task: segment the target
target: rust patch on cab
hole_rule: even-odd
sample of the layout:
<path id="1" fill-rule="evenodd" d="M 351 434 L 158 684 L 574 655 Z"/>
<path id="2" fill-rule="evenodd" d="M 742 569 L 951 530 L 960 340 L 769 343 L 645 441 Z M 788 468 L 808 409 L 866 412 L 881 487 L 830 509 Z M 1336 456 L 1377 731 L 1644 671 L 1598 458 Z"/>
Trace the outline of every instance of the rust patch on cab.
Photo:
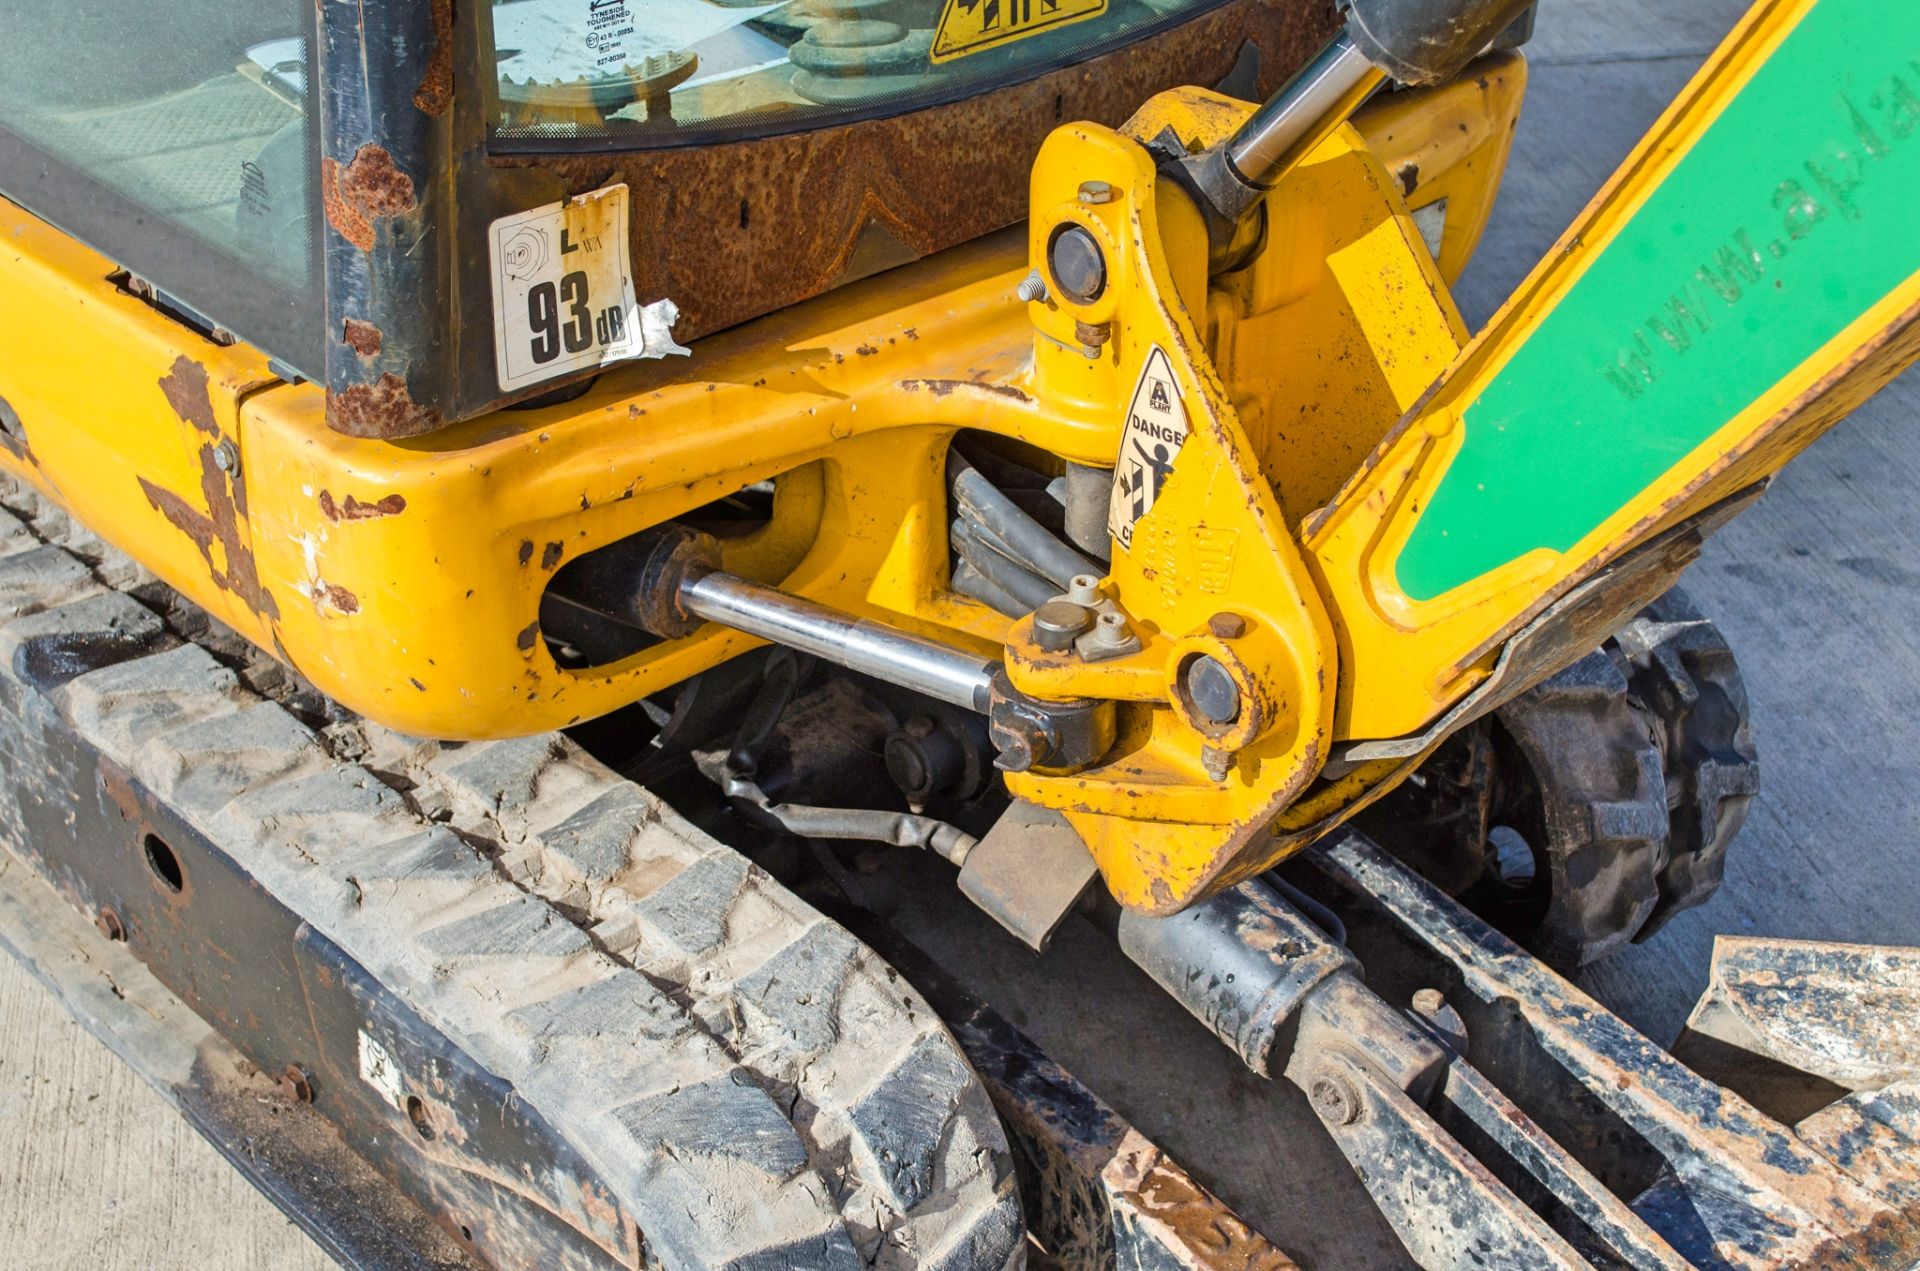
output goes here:
<path id="1" fill-rule="evenodd" d="M 342 341 L 362 359 L 371 361 L 381 353 L 383 345 L 383 333 L 374 323 L 348 317 L 343 324 Z"/>
<path id="2" fill-rule="evenodd" d="M 355 385 L 327 395 L 327 425 L 344 435 L 373 439 L 391 439 L 415 436 L 441 428 L 446 420 L 439 409 L 413 402 L 405 380 L 388 371 L 372 384 Z"/>
<path id="3" fill-rule="evenodd" d="M 818 295 L 866 272 L 867 251 L 922 257 L 1015 224 L 1029 215 L 1029 175 L 1040 147 L 1057 126 L 1081 119 L 1117 128 L 1156 92 L 1186 84 L 1215 84 L 1234 71 L 1249 43 L 1258 52 L 1256 99 L 1274 91 L 1341 28 L 1331 0 L 1227 0 L 1162 32 L 986 94 L 875 119 L 787 132 L 739 143 L 569 155 L 535 154 L 489 157 L 492 165 L 535 168 L 558 179 L 553 198 L 624 181 L 632 198 L 629 248 L 637 294 L 672 296 L 682 312 L 674 332 L 684 342 Z M 675 94 L 715 92 L 712 85 Z"/>
<path id="4" fill-rule="evenodd" d="M 370 142 L 360 147 L 351 161 L 344 166 L 331 157 L 322 159 L 322 202 L 326 220 L 342 237 L 363 251 L 371 251 L 376 243 L 375 222 L 409 213 L 418 206 L 413 179 L 395 166 L 391 153 L 383 147 Z"/>
<path id="5" fill-rule="evenodd" d="M 413 97 L 415 106 L 429 116 L 440 117 L 451 107 L 454 93 L 453 72 L 453 23 L 452 0 L 430 0 L 430 17 L 434 42 L 425 71 Z"/>
<path id="6" fill-rule="evenodd" d="M 388 495 L 373 503 L 362 502 L 350 494 L 337 502 L 328 490 L 321 489 L 317 501 L 322 514 L 331 522 L 377 519 L 400 514 L 407 506 L 405 498 L 397 493 Z"/>

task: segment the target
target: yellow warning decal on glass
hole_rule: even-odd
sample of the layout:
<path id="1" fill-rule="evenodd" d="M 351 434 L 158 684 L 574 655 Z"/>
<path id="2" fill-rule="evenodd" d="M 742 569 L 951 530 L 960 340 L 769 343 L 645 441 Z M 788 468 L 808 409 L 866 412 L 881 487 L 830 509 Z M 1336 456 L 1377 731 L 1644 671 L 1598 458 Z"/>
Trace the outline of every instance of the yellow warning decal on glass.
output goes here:
<path id="1" fill-rule="evenodd" d="M 930 58 L 936 64 L 971 55 L 1107 12 L 1107 0 L 945 0 L 939 23 L 934 36 Z"/>

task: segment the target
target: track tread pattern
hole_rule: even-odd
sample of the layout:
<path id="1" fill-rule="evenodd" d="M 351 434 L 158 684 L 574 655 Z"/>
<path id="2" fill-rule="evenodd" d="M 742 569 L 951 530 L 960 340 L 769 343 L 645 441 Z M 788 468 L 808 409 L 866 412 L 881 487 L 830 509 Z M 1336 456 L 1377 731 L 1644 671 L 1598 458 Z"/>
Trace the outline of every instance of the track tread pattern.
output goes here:
<path id="1" fill-rule="evenodd" d="M 648 1264 L 682 1267 L 1009 1266 L 1023 1261 L 1023 1232 L 1004 1133 L 954 1042 L 925 1003 L 870 951 L 756 869 L 558 735 L 469 746 L 420 744 L 347 720 L 319 731 L 253 687 L 274 673 L 228 665 L 197 643 L 180 642 L 128 605 L 128 589 L 154 589 L 153 580 L 29 492 L 0 488 L 0 703 L 26 726 L 49 711 L 134 777 L 566 1133 L 638 1223 Z M 112 651 L 76 674 L 25 677 L 21 669 L 62 643 Z"/>
<path id="2" fill-rule="evenodd" d="M 1020 1240 L 1009 1156 L 991 1106 L 938 1017 L 879 957 L 732 850 L 706 838 L 672 811 L 559 735 L 453 746 L 418 742 L 366 725 L 368 761 L 447 816 L 459 834 L 497 854 L 507 872 L 531 892 L 579 916 L 608 954 L 641 972 L 687 1013 L 776 1102 L 783 1104 L 816 1175 L 826 1180 L 862 1254 L 880 1266 L 922 1266 L 957 1257 L 955 1265 L 998 1266 L 1008 1262 Z"/>

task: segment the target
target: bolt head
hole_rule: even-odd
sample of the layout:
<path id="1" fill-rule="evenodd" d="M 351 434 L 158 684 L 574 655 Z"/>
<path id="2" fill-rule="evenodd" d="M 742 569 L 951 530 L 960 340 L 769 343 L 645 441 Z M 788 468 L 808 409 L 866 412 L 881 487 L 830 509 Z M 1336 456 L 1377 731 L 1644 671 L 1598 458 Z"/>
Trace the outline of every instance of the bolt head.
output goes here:
<path id="1" fill-rule="evenodd" d="M 1044 301 L 1048 294 L 1046 282 L 1039 270 L 1033 270 L 1016 286 L 1016 295 L 1021 301 L 1029 303 Z"/>
<path id="2" fill-rule="evenodd" d="M 1423 988 L 1414 994 L 1411 1001 L 1412 1009 L 1418 1014 L 1428 1017 L 1437 1013 L 1445 1006 L 1445 996 L 1440 990 L 1433 988 Z"/>
<path id="3" fill-rule="evenodd" d="M 115 910 L 110 907 L 103 907 L 95 914 L 95 926 L 109 941 L 124 942 L 127 938 L 126 928 Z"/>
<path id="4" fill-rule="evenodd" d="M 1247 620 L 1239 615 L 1229 612 L 1222 612 L 1214 615 L 1209 619 L 1208 626 L 1209 633 L 1216 638 L 1224 640 L 1237 639 L 1245 635 L 1248 628 Z"/>
<path id="5" fill-rule="evenodd" d="M 1358 1092 L 1349 1080 L 1342 1075 L 1328 1071 L 1323 1071 L 1311 1078 L 1308 1084 L 1309 1099 L 1317 1114 L 1325 1121 L 1334 1125 L 1348 1125 L 1358 1120 L 1361 1113 L 1361 1105 Z"/>
<path id="6" fill-rule="evenodd" d="M 277 1082 L 282 1093 L 289 1101 L 301 1103 L 312 1103 L 313 1095 L 310 1077 L 304 1069 L 297 1064 L 288 1066 Z"/>
<path id="7" fill-rule="evenodd" d="M 223 440 L 215 447 L 213 456 L 216 467 L 221 471 L 230 474 L 237 470 L 239 463 L 237 449 L 231 440 Z"/>
<path id="8" fill-rule="evenodd" d="M 1081 574 L 1071 578 L 1066 598 L 1076 604 L 1091 608 L 1099 603 L 1101 596 L 1099 579 L 1092 575 Z"/>

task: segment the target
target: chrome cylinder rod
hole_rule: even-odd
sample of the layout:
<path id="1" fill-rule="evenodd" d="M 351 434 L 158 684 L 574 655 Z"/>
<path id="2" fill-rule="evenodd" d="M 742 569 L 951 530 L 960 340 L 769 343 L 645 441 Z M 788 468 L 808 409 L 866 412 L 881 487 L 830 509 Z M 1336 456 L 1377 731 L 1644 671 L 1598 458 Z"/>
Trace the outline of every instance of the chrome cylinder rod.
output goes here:
<path id="1" fill-rule="evenodd" d="M 997 661 L 872 621 L 858 618 L 729 574 L 714 571 L 680 584 L 681 607 L 695 616 L 820 658 L 966 709 L 985 713 L 991 702 L 991 677 L 999 666 Z"/>
<path id="2" fill-rule="evenodd" d="M 1305 154 L 1347 120 L 1385 77 L 1363 52 L 1344 31 L 1249 117 L 1229 139 L 1187 162 L 1193 183 L 1228 225 L 1240 220 Z"/>
<path id="3" fill-rule="evenodd" d="M 1222 148 L 1237 177 L 1258 189 L 1270 188 L 1295 162 L 1348 118 L 1384 76 L 1344 31 L 1296 74 L 1294 78 L 1247 119 Z"/>

